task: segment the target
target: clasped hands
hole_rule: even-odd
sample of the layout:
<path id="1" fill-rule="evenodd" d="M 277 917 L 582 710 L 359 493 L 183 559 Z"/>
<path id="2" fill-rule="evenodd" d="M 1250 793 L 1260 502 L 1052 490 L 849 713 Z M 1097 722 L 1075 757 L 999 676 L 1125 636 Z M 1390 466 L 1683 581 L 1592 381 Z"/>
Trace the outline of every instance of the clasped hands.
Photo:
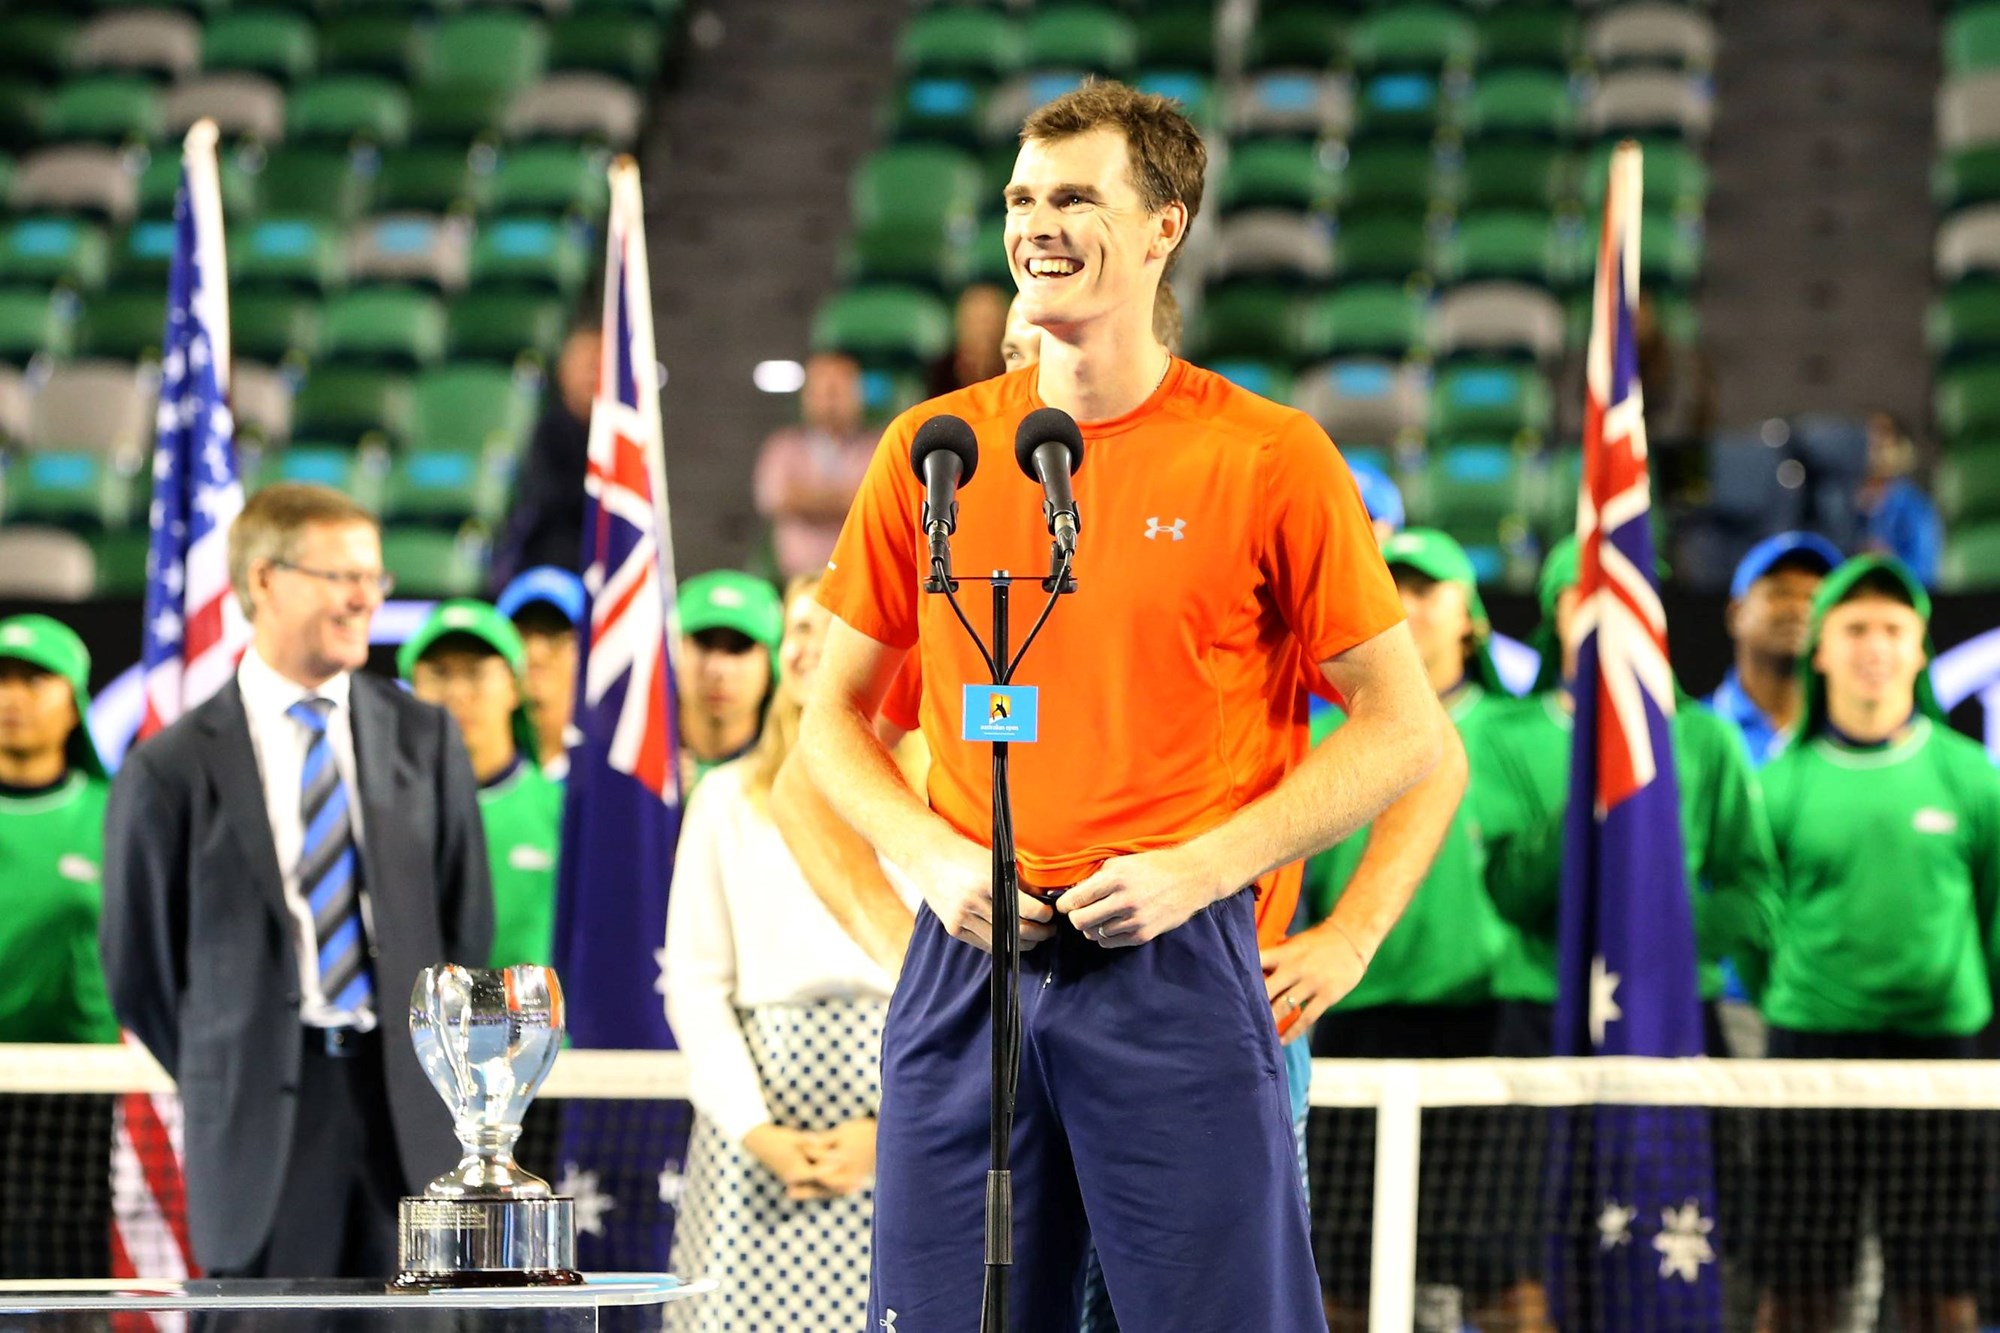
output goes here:
<path id="1" fill-rule="evenodd" d="M 804 1131 L 767 1123 L 750 1131 L 744 1138 L 744 1147 L 785 1186 L 787 1197 L 794 1200 L 822 1200 L 855 1193 L 872 1181 L 875 1168 L 875 1120 L 861 1117 L 823 1131 Z"/>

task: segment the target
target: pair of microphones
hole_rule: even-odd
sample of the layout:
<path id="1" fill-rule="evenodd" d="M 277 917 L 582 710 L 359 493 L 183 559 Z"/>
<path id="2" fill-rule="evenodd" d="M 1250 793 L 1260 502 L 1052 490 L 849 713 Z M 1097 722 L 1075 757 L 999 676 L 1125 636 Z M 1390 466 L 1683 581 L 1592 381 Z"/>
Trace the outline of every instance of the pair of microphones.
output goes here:
<path id="1" fill-rule="evenodd" d="M 1028 414 L 1017 427 L 1014 450 L 1017 464 L 1027 476 L 1040 482 L 1045 494 L 1044 517 L 1060 558 L 1073 557 L 1080 521 L 1071 481 L 1083 461 L 1083 440 L 1076 420 L 1059 408 L 1043 407 Z M 956 528 L 958 506 L 954 493 L 973 478 L 978 463 L 978 445 L 973 427 L 957 416 L 943 413 L 924 422 L 915 434 L 911 450 L 911 467 L 926 488 L 921 524 L 929 543 L 931 564 L 949 569 L 947 540 Z"/>

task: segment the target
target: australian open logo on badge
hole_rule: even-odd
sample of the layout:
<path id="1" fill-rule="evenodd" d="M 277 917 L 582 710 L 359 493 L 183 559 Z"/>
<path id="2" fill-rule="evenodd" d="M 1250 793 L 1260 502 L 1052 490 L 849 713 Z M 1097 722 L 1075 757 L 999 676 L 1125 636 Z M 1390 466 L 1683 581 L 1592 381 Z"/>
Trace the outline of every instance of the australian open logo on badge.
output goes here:
<path id="1" fill-rule="evenodd" d="M 1031 686 L 1005 686 L 988 684 L 963 686 L 962 739 L 969 741 L 1030 743 L 1038 741 L 1038 689 Z"/>

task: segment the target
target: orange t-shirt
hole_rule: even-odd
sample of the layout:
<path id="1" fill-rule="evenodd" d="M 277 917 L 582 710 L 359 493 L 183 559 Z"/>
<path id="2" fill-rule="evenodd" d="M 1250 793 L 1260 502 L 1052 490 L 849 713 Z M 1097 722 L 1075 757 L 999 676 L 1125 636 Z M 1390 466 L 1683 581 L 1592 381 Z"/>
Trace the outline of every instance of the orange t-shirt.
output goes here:
<path id="1" fill-rule="evenodd" d="M 1040 742 L 1013 747 L 1011 780 L 1017 848 L 1024 882 L 1044 888 L 1074 885 L 1114 855 L 1176 846 L 1213 827 L 1274 786 L 1307 752 L 1304 663 L 1325 661 L 1401 622 L 1404 613 L 1351 476 L 1331 441 L 1308 416 L 1260 398 L 1177 358 L 1157 391 L 1129 415 L 1081 426 L 1087 449 L 1074 485 L 1082 522 L 1075 567 L 1078 591 L 1062 599 L 1013 680 L 1040 689 Z M 845 524 L 818 599 L 853 628 L 895 649 L 919 648 L 920 722 L 933 756 L 927 789 L 931 807 L 962 833 L 984 844 L 990 837 L 990 746 L 961 740 L 961 685 L 989 680 L 982 660 L 942 596 L 923 593 L 927 550 L 919 526 L 924 490 L 908 464 L 915 429 L 935 413 L 958 414 L 976 430 L 982 454 L 975 477 L 960 490 L 953 568 L 961 576 L 1007 570 L 1016 575 L 1010 620 L 1015 651 L 1041 608 L 1050 552 L 1040 486 L 1013 463 L 1014 429 L 1040 402 L 1032 366 L 934 399 L 900 416 L 885 433 Z M 1298 896 L 1299 867 L 1285 867 L 1260 881 L 1260 939 L 1282 939 Z M 984 584 L 962 580 L 958 599 L 984 637 L 991 615 Z"/>

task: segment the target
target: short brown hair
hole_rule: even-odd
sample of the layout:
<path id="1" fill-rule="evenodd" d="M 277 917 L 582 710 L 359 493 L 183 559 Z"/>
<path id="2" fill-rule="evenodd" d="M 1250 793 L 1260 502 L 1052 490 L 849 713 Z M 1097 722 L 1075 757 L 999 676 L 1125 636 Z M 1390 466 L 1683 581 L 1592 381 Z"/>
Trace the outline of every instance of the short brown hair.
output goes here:
<path id="1" fill-rule="evenodd" d="M 343 493 L 327 486 L 282 481 L 255 491 L 233 523 L 228 536 L 228 566 L 233 588 L 246 617 L 253 613 L 249 593 L 249 569 L 258 560 L 284 561 L 295 555 L 297 539 L 304 529 L 314 524 L 339 525 L 362 523 L 380 527 L 376 516 Z"/>
<path id="2" fill-rule="evenodd" d="M 1119 81 L 1093 80 L 1033 111 L 1022 126 L 1020 141 L 1068 139 L 1103 127 L 1121 131 L 1127 143 L 1134 186 L 1148 212 L 1157 212 L 1175 201 L 1185 205 L 1190 225 L 1200 210 L 1208 155 L 1200 134 L 1173 100 L 1156 94 L 1145 94 Z"/>

